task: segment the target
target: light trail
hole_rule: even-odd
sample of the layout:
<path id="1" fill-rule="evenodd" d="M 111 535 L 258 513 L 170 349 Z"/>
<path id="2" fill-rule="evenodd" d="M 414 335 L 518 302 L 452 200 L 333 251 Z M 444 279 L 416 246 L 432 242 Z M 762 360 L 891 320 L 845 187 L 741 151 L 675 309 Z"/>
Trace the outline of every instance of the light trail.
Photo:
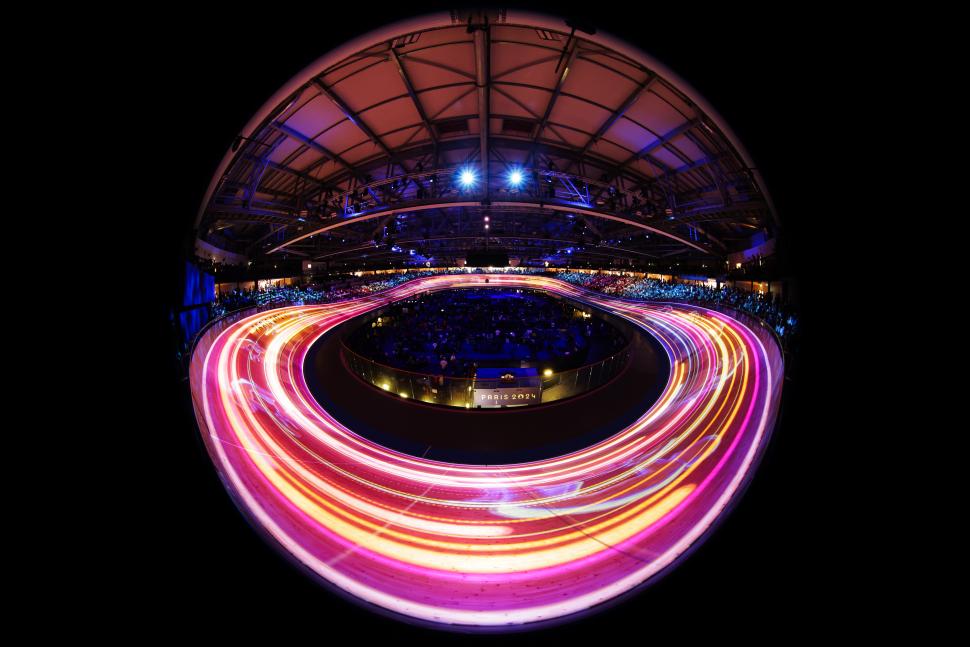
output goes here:
<path id="1" fill-rule="evenodd" d="M 231 494 L 249 517 L 306 567 L 348 594 L 409 618 L 446 625 L 511 627 L 575 615 L 639 586 L 669 566 L 705 534 L 739 491 L 767 440 L 778 412 L 783 372 L 781 353 L 771 337 L 721 313 L 688 305 L 633 302 L 604 296 L 546 276 L 461 274 L 418 278 L 381 293 L 332 304 L 281 308 L 253 315 L 203 337 L 194 352 L 190 370 L 193 403 L 208 451 Z M 418 458 L 384 448 L 344 427 L 312 397 L 301 370 L 312 343 L 343 321 L 426 290 L 490 285 L 539 289 L 600 307 L 640 326 L 659 341 L 670 359 L 670 378 L 658 401 L 631 425 L 606 440 L 571 454 L 534 462 L 496 466 L 453 464 Z"/>

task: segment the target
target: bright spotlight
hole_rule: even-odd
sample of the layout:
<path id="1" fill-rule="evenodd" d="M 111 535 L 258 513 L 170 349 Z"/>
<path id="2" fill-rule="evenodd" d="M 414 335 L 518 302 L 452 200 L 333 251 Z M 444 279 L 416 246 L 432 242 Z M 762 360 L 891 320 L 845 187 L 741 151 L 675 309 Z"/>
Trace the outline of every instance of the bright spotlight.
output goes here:
<path id="1" fill-rule="evenodd" d="M 548 369 L 545 369 L 543 373 L 545 377 L 549 377 L 552 376 L 553 372 L 552 370 L 547 368 Z"/>
<path id="2" fill-rule="evenodd" d="M 474 172 L 470 169 L 465 169 L 460 172 L 459 181 L 462 187 L 466 188 L 470 187 L 476 183 L 476 176 Z"/>
<path id="3" fill-rule="evenodd" d="M 519 187 L 522 183 L 523 179 L 523 175 L 521 171 L 517 169 L 510 171 L 508 178 L 509 185 L 514 188 Z"/>

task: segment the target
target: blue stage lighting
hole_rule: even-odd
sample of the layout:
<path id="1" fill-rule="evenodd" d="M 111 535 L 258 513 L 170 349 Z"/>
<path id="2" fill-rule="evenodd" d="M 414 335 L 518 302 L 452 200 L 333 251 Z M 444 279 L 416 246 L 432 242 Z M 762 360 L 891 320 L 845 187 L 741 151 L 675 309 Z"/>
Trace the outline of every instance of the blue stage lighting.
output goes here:
<path id="1" fill-rule="evenodd" d="M 521 171 L 517 169 L 514 169 L 509 172 L 508 179 L 509 185 L 514 188 L 518 187 L 522 184 L 523 180 L 523 175 Z"/>
<path id="2" fill-rule="evenodd" d="M 476 183 L 477 178 L 473 170 L 467 168 L 460 171 L 459 178 L 459 182 L 464 189 L 470 187 Z"/>

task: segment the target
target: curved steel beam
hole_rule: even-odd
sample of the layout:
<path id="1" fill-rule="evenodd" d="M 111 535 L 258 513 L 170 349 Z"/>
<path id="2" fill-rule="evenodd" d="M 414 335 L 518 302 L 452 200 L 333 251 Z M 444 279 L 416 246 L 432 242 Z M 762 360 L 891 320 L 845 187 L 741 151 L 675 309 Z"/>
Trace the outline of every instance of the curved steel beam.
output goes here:
<path id="1" fill-rule="evenodd" d="M 531 202 L 492 200 L 490 205 L 566 212 L 610 220 L 655 233 L 707 254 L 714 255 L 712 251 L 690 240 L 668 231 L 616 214 L 600 211 L 558 200 L 552 201 Z M 315 235 L 331 231 L 350 224 L 401 213 L 408 213 L 448 207 L 479 207 L 483 204 L 478 200 L 439 201 L 420 204 L 411 204 L 406 206 L 380 207 L 370 212 L 365 212 L 352 217 L 345 217 L 284 242 L 269 250 L 267 254 L 275 253 L 295 243 Z"/>
<path id="2" fill-rule="evenodd" d="M 560 238 L 543 238 L 532 236 L 502 235 L 489 234 L 488 238 L 499 240 L 514 240 L 535 241 L 555 244 L 559 243 L 570 245 L 584 246 L 575 240 Z M 486 236 L 446 236 L 429 239 L 416 238 L 397 240 L 396 244 L 400 246 L 407 246 L 424 243 L 442 241 L 471 240 L 478 240 Z M 373 245 L 361 245 L 359 246 L 332 251 L 314 256 L 313 261 L 320 261 L 345 254 L 375 249 Z M 594 246 L 594 248 L 612 250 L 624 253 L 657 258 L 658 256 L 639 250 L 628 249 L 609 245 Z M 577 250 L 577 254 L 588 253 L 593 253 L 590 249 Z"/>

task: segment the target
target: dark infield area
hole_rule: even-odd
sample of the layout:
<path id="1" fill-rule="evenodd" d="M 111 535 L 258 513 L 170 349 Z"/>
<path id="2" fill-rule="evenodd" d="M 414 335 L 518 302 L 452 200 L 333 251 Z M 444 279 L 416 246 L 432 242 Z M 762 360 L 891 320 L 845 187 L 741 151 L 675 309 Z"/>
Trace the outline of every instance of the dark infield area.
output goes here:
<path id="1" fill-rule="evenodd" d="M 386 392 L 363 381 L 347 368 L 341 353 L 341 341 L 373 313 L 369 313 L 339 326 L 319 339 L 308 352 L 303 369 L 308 387 L 319 403 L 349 430 L 393 450 L 438 461 L 471 464 L 501 464 L 525 462 L 554 457 L 582 449 L 610 437 L 635 421 L 656 402 L 669 378 L 669 360 L 659 343 L 642 329 L 613 317 L 613 323 L 621 326 L 631 342 L 629 364 L 610 382 L 577 396 L 544 404 L 500 409 L 462 409 L 422 403 Z"/>

